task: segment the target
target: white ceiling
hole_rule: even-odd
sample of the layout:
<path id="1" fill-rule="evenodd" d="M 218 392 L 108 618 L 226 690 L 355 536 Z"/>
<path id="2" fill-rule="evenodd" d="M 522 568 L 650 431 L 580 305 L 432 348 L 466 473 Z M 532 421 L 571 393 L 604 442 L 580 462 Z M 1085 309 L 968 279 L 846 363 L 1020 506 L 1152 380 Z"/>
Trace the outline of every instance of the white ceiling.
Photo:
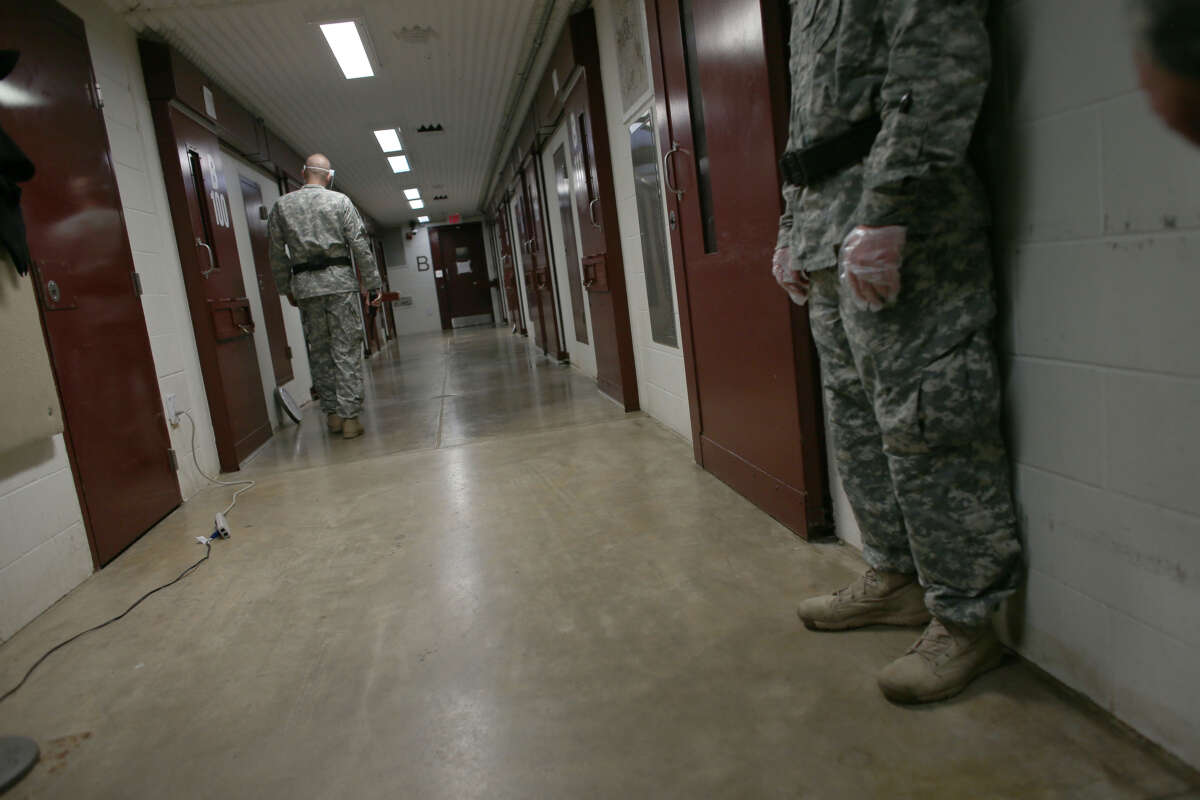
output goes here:
<path id="1" fill-rule="evenodd" d="M 302 154 L 324 152 L 337 170 L 336 187 L 352 195 L 363 210 L 386 226 L 395 226 L 426 213 L 436 222 L 449 213 L 477 213 L 498 146 L 497 139 L 507 111 L 517 102 L 518 73 L 527 66 L 531 48 L 547 14 L 550 34 L 538 61 L 545 61 L 570 8 L 560 0 L 265 0 L 108 0 L 136 29 L 156 31 L 256 114 Z M 367 32 L 377 75 L 372 78 L 345 80 L 316 23 L 357 17 Z M 399 126 L 404 149 L 414 167 L 411 173 L 393 174 L 371 131 Z M 427 208 L 412 212 L 401 190 L 419 186 Z M 425 41 L 414 41 L 402 29 L 433 27 Z M 445 133 L 417 134 L 418 125 L 442 123 Z M 449 196 L 444 202 L 431 199 L 440 193 Z"/>

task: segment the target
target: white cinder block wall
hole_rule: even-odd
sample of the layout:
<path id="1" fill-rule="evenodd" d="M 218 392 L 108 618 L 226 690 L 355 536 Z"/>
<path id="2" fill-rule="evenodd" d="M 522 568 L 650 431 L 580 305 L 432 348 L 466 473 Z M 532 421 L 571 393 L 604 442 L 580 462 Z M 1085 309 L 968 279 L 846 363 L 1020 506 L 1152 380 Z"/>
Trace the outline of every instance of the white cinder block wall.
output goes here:
<path id="1" fill-rule="evenodd" d="M 1020 649 L 1027 657 L 1191 763 L 1200 763 L 1200 518 L 1200 318 L 1200 154 L 1158 123 L 1136 85 L 1122 0 L 1016 0 L 995 9 L 996 69 L 993 106 L 984 122 L 996 199 L 1003 358 L 1007 371 L 1007 411 L 1019 514 L 1029 568 Z"/>
<path id="2" fill-rule="evenodd" d="M 620 6 L 629 5 L 611 0 L 595 0 L 594 4 L 607 120 L 622 247 L 622 255 L 628 292 L 640 404 L 643 410 L 691 441 L 691 421 L 687 395 L 685 366 L 681 347 L 672 347 L 653 342 L 636 197 L 628 123 L 638 118 L 652 106 L 653 86 L 652 81 L 644 99 L 633 103 L 627 114 L 622 107 L 621 78 L 616 39 L 616 18 Z M 649 61 L 649 41 L 643 16 L 632 18 L 641 34 L 644 60 Z M 674 284 L 673 266 L 670 270 L 672 296 L 678 297 Z M 643 6 L 640 2 L 631 4 L 640 15 Z M 679 330 L 679 311 L 676 307 L 676 329 Z M 665 202 L 663 208 L 663 224 L 667 223 Z"/>
<path id="3" fill-rule="evenodd" d="M 388 268 L 389 281 L 392 291 L 413 298 L 413 304 L 409 306 L 393 305 L 398 336 L 442 330 L 427 226 L 419 226 L 410 240 L 406 239 L 406 232 L 402 229 L 385 230 L 381 236 Z M 430 268 L 423 271 L 418 269 L 418 257 L 423 257 Z"/>

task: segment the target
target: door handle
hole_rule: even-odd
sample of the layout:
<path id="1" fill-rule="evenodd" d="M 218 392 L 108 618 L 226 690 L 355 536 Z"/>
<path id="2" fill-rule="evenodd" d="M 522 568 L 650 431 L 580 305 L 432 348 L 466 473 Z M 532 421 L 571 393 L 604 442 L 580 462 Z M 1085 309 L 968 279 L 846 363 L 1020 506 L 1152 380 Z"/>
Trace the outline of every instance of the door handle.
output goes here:
<path id="1" fill-rule="evenodd" d="M 591 224 L 596 228 L 600 230 L 601 226 L 597 220 L 595 213 L 595 206 L 599 201 L 598 197 L 591 201 L 588 206 L 588 211 Z"/>
<path id="2" fill-rule="evenodd" d="M 201 276 L 206 279 L 207 279 L 210 273 L 216 270 L 214 253 L 212 247 L 201 238 L 196 238 L 196 245 L 205 249 L 208 255 L 209 265 L 209 269 L 205 270 L 201 270 Z"/>
<path id="3" fill-rule="evenodd" d="M 672 185 L 670 168 L 671 156 L 677 152 L 686 152 L 679 146 L 678 142 L 672 141 L 672 147 L 663 157 L 664 181 L 668 190 L 675 194 L 678 200 L 681 198 L 684 192 Z"/>

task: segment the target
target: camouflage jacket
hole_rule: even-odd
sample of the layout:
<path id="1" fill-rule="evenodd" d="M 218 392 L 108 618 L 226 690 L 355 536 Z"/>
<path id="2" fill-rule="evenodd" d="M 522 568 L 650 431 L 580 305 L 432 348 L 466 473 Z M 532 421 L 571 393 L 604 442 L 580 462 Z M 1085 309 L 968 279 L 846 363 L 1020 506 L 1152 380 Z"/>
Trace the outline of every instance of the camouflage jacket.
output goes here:
<path id="1" fill-rule="evenodd" d="M 982 186 L 965 158 L 990 76 L 990 48 L 985 22 L 987 0 L 792 0 L 792 28 L 790 38 L 791 104 L 788 150 L 799 150 L 843 133 L 852 125 L 879 113 L 883 126 L 866 160 L 805 188 L 784 184 L 785 213 L 781 216 L 777 247 L 791 246 L 793 268 L 811 271 L 835 266 L 840 243 L 854 226 L 907 225 L 910 238 L 948 230 L 987 226 L 988 208 Z"/>
<path id="2" fill-rule="evenodd" d="M 297 300 L 323 295 L 359 291 L 359 282 L 354 267 L 340 265 L 293 275 L 291 267 L 296 264 L 316 262 L 322 259 L 351 256 L 362 279 L 362 288 L 369 290 L 381 287 L 379 273 L 362 220 L 352 202 L 343 194 L 315 185 L 307 185 L 284 196 L 273 205 L 268 220 L 271 268 L 280 294 L 292 293 Z"/>

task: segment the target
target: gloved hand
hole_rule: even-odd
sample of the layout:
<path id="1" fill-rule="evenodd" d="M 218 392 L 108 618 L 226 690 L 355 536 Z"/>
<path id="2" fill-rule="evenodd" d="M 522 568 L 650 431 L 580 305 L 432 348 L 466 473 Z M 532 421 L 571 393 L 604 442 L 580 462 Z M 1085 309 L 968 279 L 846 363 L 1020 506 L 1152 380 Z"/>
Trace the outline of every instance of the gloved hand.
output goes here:
<path id="1" fill-rule="evenodd" d="M 772 272 L 778 284 L 787 292 L 793 303 L 802 306 L 806 304 L 808 298 L 810 283 L 806 273 L 796 271 L 791 269 L 790 248 L 786 247 L 775 250 L 772 261 Z"/>
<path id="2" fill-rule="evenodd" d="M 906 241 L 906 228 L 901 226 L 869 227 L 858 226 L 847 235 L 839 251 L 840 279 L 845 287 L 849 289 L 852 301 L 859 310 L 879 311 L 896 300 L 901 288 L 900 272 L 903 252 Z"/>

